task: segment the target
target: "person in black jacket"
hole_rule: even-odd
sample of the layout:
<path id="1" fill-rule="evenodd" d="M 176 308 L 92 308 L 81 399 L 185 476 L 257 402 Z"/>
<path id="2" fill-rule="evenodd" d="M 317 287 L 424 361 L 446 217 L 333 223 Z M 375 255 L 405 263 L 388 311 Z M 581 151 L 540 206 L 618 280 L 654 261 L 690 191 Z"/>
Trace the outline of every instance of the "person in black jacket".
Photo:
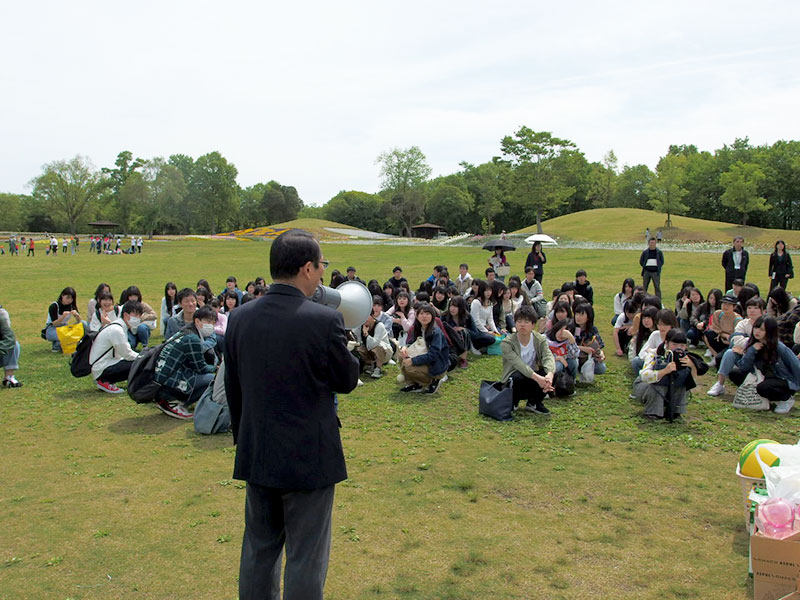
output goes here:
<path id="1" fill-rule="evenodd" d="M 641 274 L 643 279 L 643 286 L 646 293 L 648 291 L 651 280 L 654 286 L 654 292 L 657 297 L 661 299 L 660 278 L 661 272 L 664 262 L 664 257 L 662 251 L 656 247 L 657 243 L 656 238 L 652 237 L 648 240 L 648 248 L 642 252 L 639 262 L 642 268 Z"/>
<path id="2" fill-rule="evenodd" d="M 347 350 L 347 338 L 342 315 L 331 308 L 309 301 L 327 266 L 318 243 L 310 233 L 293 228 L 277 237 L 270 248 L 270 270 L 274 282 L 265 295 L 232 311 L 226 330 L 225 384 L 236 451 L 234 477 L 246 481 L 245 523 L 239 577 L 239 598 L 278 598 L 283 546 L 287 546 L 283 597 L 322 600 L 330 549 L 331 519 L 335 483 L 348 478 L 334 403 L 335 393 L 348 393 L 358 385 L 359 361 Z"/>
<path id="3" fill-rule="evenodd" d="M 576 272 L 575 281 L 573 282 L 575 293 L 583 297 L 589 304 L 593 304 L 593 288 L 587 278 L 587 274 L 585 270 L 581 269 Z M 563 285 L 562 290 L 563 292 Z"/>
<path id="4" fill-rule="evenodd" d="M 786 251 L 785 242 L 782 240 L 778 240 L 775 245 L 774 252 L 770 255 L 769 262 L 768 272 L 770 279 L 770 291 L 775 287 L 779 286 L 786 290 L 788 279 L 794 277 L 792 261 L 791 257 Z"/>
<path id="5" fill-rule="evenodd" d="M 547 261 L 546 256 L 542 249 L 542 245 L 541 241 L 534 241 L 531 252 L 528 254 L 525 265 L 525 268 L 532 267 L 534 271 L 534 277 L 541 285 L 543 277 L 543 266 Z"/>
<path id="6" fill-rule="evenodd" d="M 746 282 L 746 274 L 749 263 L 749 253 L 743 249 L 744 237 L 738 236 L 733 239 L 733 247 L 726 250 L 723 254 L 721 263 L 725 271 L 725 291 L 730 290 L 734 279 L 740 279 Z"/>

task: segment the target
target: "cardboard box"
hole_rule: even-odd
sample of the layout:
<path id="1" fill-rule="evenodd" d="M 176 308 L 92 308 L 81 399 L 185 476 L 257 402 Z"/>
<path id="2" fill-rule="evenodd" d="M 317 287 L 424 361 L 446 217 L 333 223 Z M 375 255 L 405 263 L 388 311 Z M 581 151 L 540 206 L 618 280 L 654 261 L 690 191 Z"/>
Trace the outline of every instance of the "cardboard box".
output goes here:
<path id="1" fill-rule="evenodd" d="M 778 600 L 797 591 L 797 581 L 800 576 L 800 533 L 781 540 L 769 538 L 757 532 L 750 537 L 754 586 L 754 600 Z"/>
<path id="2" fill-rule="evenodd" d="M 780 600 L 800 600 L 800 580 L 799 578 L 796 584 L 796 591 L 792 593 L 781 598 Z"/>

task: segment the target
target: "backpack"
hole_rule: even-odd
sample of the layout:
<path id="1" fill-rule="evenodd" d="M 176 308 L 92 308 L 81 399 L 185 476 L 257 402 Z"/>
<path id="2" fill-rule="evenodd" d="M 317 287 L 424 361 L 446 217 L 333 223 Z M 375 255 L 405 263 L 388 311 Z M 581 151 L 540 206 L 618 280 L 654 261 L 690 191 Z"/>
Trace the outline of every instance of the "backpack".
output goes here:
<path id="1" fill-rule="evenodd" d="M 77 345 L 75 351 L 71 356 L 70 361 L 70 371 L 73 376 L 78 378 L 86 376 L 91 373 L 92 366 L 110 351 L 113 351 L 113 346 L 109 347 L 96 361 L 90 363 L 90 355 L 93 343 L 101 331 L 110 326 L 115 324 L 119 325 L 119 323 L 111 323 L 102 327 L 97 332 L 86 332 Z"/>
<path id="2" fill-rule="evenodd" d="M 164 342 L 156 346 L 144 349 L 134 361 L 129 372 L 127 383 L 127 392 L 130 398 L 139 403 L 145 403 L 154 401 L 161 386 L 154 379 L 157 363 L 162 350 L 166 343 Z"/>

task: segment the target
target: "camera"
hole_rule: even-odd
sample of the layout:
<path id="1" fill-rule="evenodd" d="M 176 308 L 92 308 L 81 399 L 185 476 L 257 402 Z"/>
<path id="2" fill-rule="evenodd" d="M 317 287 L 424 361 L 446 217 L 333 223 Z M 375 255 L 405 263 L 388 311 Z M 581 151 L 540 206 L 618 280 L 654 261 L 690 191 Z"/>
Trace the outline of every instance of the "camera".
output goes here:
<path id="1" fill-rule="evenodd" d="M 680 362 L 687 354 L 685 350 L 681 349 L 675 349 L 670 352 L 672 361 L 676 363 L 676 367 L 681 368 L 685 366 Z"/>

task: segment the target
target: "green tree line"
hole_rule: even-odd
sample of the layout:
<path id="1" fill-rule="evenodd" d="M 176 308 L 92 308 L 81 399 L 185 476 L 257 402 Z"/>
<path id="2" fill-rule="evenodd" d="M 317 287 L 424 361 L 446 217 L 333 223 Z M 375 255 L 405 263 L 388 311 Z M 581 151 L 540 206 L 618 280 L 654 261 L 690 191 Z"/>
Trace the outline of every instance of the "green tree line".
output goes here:
<path id="1" fill-rule="evenodd" d="M 149 159 L 135 158 L 130 151 L 120 152 L 113 167 L 97 169 L 83 156 L 46 164 L 30 184 L 30 195 L 0 194 L 3 229 L 13 230 L 86 232 L 91 220 L 110 220 L 119 224 L 121 232 L 182 234 L 209 233 L 280 223 L 299 217 L 318 217 L 373 231 L 409 235 L 413 226 L 428 221 L 444 227 L 448 233 L 513 231 L 555 216 L 594 208 L 615 207 L 651 209 L 664 213 L 667 228 L 673 215 L 690 214 L 694 217 L 761 227 L 800 229 L 800 141 L 778 141 L 770 145 L 753 146 L 746 137 L 711 152 L 689 145 L 671 145 L 654 170 L 643 164 L 620 167 L 612 149 L 598 162 L 589 162 L 574 142 L 523 126 L 500 140 L 498 155 L 479 165 L 462 162 L 457 172 L 432 178 L 425 154 L 416 146 L 382 152 L 375 160 L 381 179 L 380 192 L 341 191 L 322 206 L 304 206 L 296 188 L 271 181 L 243 188 L 237 184 L 237 168 L 217 151 L 195 158 L 181 154 Z"/>
<path id="2" fill-rule="evenodd" d="M 307 209 L 316 216 L 358 227 L 388 233 L 409 233 L 410 226 L 426 221 L 445 227 L 448 233 L 514 231 L 552 217 L 593 208 L 618 207 L 649 209 L 664 213 L 667 228 L 673 215 L 690 214 L 694 217 L 761 227 L 800 229 L 800 141 L 778 141 L 771 145 L 754 146 L 745 137 L 710 153 L 691 145 L 671 145 L 654 170 L 643 164 L 620 167 L 612 149 L 600 162 L 589 162 L 573 142 L 522 126 L 516 133 L 501 138 L 499 155 L 477 166 L 463 161 L 458 172 L 429 179 L 430 169 L 420 148 L 396 149 L 378 156 L 383 182 L 379 194 L 343 190 L 323 206 Z"/>
<path id="3" fill-rule="evenodd" d="M 237 185 L 237 168 L 217 151 L 195 158 L 183 154 L 147 159 L 135 158 L 130 151 L 119 152 L 113 167 L 96 169 L 88 158 L 79 155 L 69 160 L 55 161 L 44 165 L 41 174 L 30 181 L 31 195 L 0 194 L 0 211 L 3 229 L 14 231 L 62 231 L 77 233 L 90 231 L 89 222 L 101 220 L 118 223 L 120 233 L 161 234 L 215 233 L 295 219 L 304 205 L 295 188 L 271 181 L 244 188 Z"/>

